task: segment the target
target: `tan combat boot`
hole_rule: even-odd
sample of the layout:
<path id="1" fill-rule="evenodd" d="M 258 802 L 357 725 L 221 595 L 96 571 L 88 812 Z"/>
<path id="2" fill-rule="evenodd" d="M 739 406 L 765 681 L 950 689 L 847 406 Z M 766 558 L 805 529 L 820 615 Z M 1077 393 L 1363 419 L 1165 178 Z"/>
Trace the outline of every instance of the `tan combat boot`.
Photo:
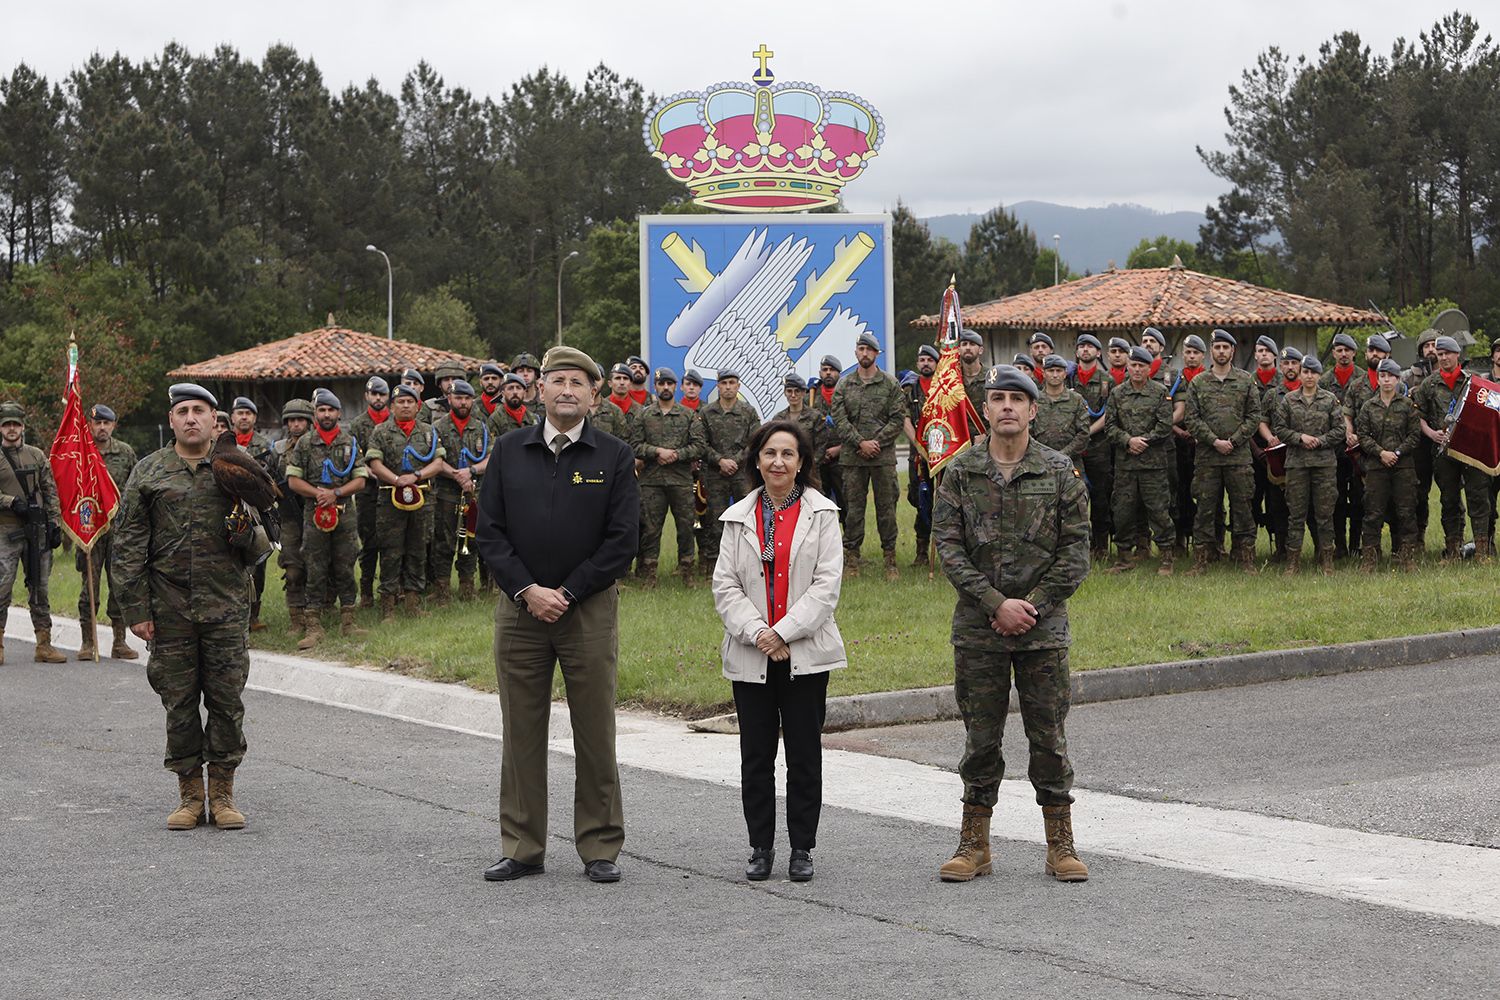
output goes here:
<path id="1" fill-rule="evenodd" d="M 93 661 L 95 653 L 95 635 L 94 630 L 88 628 L 86 624 L 82 624 L 82 635 L 81 644 L 76 656 L 77 661 Z"/>
<path id="2" fill-rule="evenodd" d="M 1117 546 L 1117 558 L 1115 563 L 1109 567 L 1108 572 L 1112 574 L 1127 572 L 1135 568 L 1138 550 L 1123 546 Z"/>
<path id="3" fill-rule="evenodd" d="M 476 595 L 475 586 L 473 579 L 464 579 L 460 581 L 458 597 L 460 601 L 473 601 Z"/>
<path id="4" fill-rule="evenodd" d="M 449 605 L 450 601 L 450 582 L 446 580 L 433 581 L 432 600 L 435 607 L 445 607 Z"/>
<path id="5" fill-rule="evenodd" d="M 260 617 L 261 605 L 259 601 L 252 604 L 249 626 L 249 632 L 255 632 L 264 631 L 267 627 L 266 623 L 262 621 Z"/>
<path id="6" fill-rule="evenodd" d="M 1237 550 L 1237 557 L 1243 571 L 1249 575 L 1255 575 L 1259 573 L 1253 541 L 1239 546 Z"/>
<path id="7" fill-rule="evenodd" d="M 288 633 L 292 638 L 300 638 L 305 634 L 308 616 L 304 608 L 288 607 L 289 626 Z"/>
<path id="8" fill-rule="evenodd" d="M 325 636 L 320 610 L 307 612 L 305 619 L 305 633 L 297 644 L 297 650 L 302 651 L 314 648 Z"/>
<path id="9" fill-rule="evenodd" d="M 372 608 L 376 606 L 373 587 L 373 580 L 369 581 L 369 586 L 365 586 L 365 581 L 361 580 L 361 589 L 358 607 L 362 609 Z"/>
<path id="10" fill-rule="evenodd" d="M 52 645 L 50 630 L 35 630 L 35 637 L 36 642 L 34 658 L 34 662 L 43 663 L 66 663 L 66 656 Z"/>
<path id="11" fill-rule="evenodd" d="M 653 561 L 638 562 L 636 575 L 641 588 L 645 590 L 655 589 L 658 581 L 658 564 Z"/>
<path id="12" fill-rule="evenodd" d="M 1407 545 L 1401 547 L 1397 553 L 1398 565 L 1403 572 L 1411 572 L 1417 568 L 1418 550 L 1415 545 Z"/>
<path id="13" fill-rule="evenodd" d="M 1057 880 L 1066 882 L 1087 881 L 1089 874 L 1087 866 L 1079 859 L 1074 846 L 1070 805 L 1043 806 L 1044 822 L 1048 848 L 1045 866 L 1046 873 Z"/>
<path id="14" fill-rule="evenodd" d="M 967 882 L 979 876 L 992 874 L 992 863 L 990 851 L 990 824 L 993 811 L 991 807 L 974 806 L 964 803 L 959 845 L 952 858 L 941 866 L 939 874 L 940 880 L 951 882 Z"/>
<path id="15" fill-rule="evenodd" d="M 885 580 L 892 582 L 900 580 L 900 574 L 896 562 L 896 556 L 894 550 L 888 550 L 883 553 Z"/>
<path id="16" fill-rule="evenodd" d="M 203 770 L 199 768 L 188 774 L 178 774 L 180 801 L 178 807 L 168 816 L 167 828 L 174 831 L 189 830 L 203 823 L 205 819 L 205 796 Z"/>
<path id="17" fill-rule="evenodd" d="M 406 591 L 403 596 L 403 613 L 415 618 L 428 618 L 431 613 L 421 608 L 421 595 L 414 591 Z"/>
<path id="18" fill-rule="evenodd" d="M 1332 547 L 1324 546 L 1317 551 L 1319 571 L 1325 576 L 1330 576 L 1334 575 L 1334 555 Z"/>
<path id="19" fill-rule="evenodd" d="M 355 620 L 355 608 L 347 605 L 340 608 L 340 635 L 347 637 L 363 637 L 368 634 L 367 630 L 357 626 Z"/>
<path id="20" fill-rule="evenodd" d="M 1462 537 L 1450 537 L 1445 540 L 1444 552 L 1440 560 L 1445 564 L 1461 561 L 1461 555 Z"/>
<path id="21" fill-rule="evenodd" d="M 382 594 L 380 597 L 380 622 L 384 624 L 395 620 L 396 603 L 396 599 L 395 595 L 389 594 Z"/>
<path id="22" fill-rule="evenodd" d="M 1379 546 L 1366 545 L 1362 548 L 1360 567 L 1360 571 L 1366 574 L 1372 574 L 1376 572 L 1379 558 Z"/>
<path id="23" fill-rule="evenodd" d="M 1474 544 L 1474 555 L 1476 562 L 1488 564 L 1487 563 L 1491 562 L 1493 554 L 1491 540 L 1488 536 L 1476 536 Z"/>
<path id="24" fill-rule="evenodd" d="M 695 568 L 693 562 L 679 563 L 679 576 L 684 587 L 689 588 L 696 587 Z"/>
<path id="25" fill-rule="evenodd" d="M 1289 577 L 1298 575 L 1300 571 L 1300 551 L 1288 551 L 1283 575 Z"/>
<path id="26" fill-rule="evenodd" d="M 207 793 L 210 817 L 214 825 L 221 829 L 243 829 L 247 823 L 243 813 L 237 809 L 234 800 L 234 768 L 219 764 L 210 763 L 208 767 L 208 788 Z"/>
<path id="27" fill-rule="evenodd" d="M 845 556 L 843 573 L 844 579 L 857 579 L 860 575 L 860 554 L 846 549 Z"/>
<path id="28" fill-rule="evenodd" d="M 139 659 L 139 654 L 128 642 L 129 631 L 127 626 L 118 622 L 112 625 L 113 637 L 113 642 L 110 656 L 117 659 L 134 660 Z"/>
<path id="29" fill-rule="evenodd" d="M 1192 566 L 1186 571 L 1185 575 L 1191 577 L 1198 577 L 1204 574 L 1209 564 L 1210 558 L 1210 547 L 1204 546 L 1194 547 Z"/>
<path id="30" fill-rule="evenodd" d="M 1160 563 L 1157 571 L 1157 575 L 1162 576 L 1169 576 L 1173 575 L 1174 567 L 1174 551 L 1170 548 L 1160 550 Z"/>

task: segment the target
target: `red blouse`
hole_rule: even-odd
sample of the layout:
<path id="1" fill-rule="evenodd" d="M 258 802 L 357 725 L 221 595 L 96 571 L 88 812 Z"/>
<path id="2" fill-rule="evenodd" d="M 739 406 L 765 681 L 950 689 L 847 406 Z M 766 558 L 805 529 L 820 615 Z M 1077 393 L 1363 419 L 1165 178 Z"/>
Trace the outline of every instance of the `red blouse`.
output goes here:
<path id="1" fill-rule="evenodd" d="M 775 537 L 773 562 L 769 565 L 762 563 L 766 586 L 768 624 L 773 626 L 786 614 L 788 606 L 789 553 L 801 504 L 800 500 L 775 513 Z M 757 504 L 756 509 L 757 536 L 763 551 L 765 540 L 764 504 Z"/>

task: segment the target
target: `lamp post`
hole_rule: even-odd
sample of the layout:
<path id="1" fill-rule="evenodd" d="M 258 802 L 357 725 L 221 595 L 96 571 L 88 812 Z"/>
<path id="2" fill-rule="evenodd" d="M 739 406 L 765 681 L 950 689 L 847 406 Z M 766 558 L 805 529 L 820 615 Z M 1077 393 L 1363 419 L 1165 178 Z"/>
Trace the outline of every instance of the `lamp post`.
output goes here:
<path id="1" fill-rule="evenodd" d="M 1054 285 L 1059 284 L 1060 242 L 1060 234 L 1053 234 L 1054 246 Z"/>
<path id="2" fill-rule="evenodd" d="M 393 339 L 393 275 L 390 260 L 387 254 L 372 244 L 368 244 L 365 249 L 370 252 L 378 253 L 383 257 L 387 266 L 388 276 L 388 340 Z"/>
<path id="3" fill-rule="evenodd" d="M 573 258 L 579 256 L 579 251 L 575 250 L 571 252 L 559 261 L 557 273 L 557 315 L 556 344 L 560 346 L 562 342 L 563 329 L 562 280 L 563 270 L 566 263 Z"/>

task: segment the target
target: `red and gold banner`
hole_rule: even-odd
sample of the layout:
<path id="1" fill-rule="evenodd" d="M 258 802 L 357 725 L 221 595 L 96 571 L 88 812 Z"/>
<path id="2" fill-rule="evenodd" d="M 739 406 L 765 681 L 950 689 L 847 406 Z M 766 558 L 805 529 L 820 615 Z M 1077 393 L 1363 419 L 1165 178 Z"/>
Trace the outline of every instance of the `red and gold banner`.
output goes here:
<path id="1" fill-rule="evenodd" d="M 926 450 L 930 471 L 935 477 L 947 463 L 971 445 L 975 429 L 982 426 L 966 393 L 962 369 L 957 350 L 958 335 L 962 329 L 960 306 L 955 287 L 951 282 L 943 297 L 940 327 L 942 331 L 939 362 L 923 405 L 918 436 Z"/>
<path id="2" fill-rule="evenodd" d="M 56 483 L 63 527 L 83 551 L 88 552 L 105 531 L 118 508 L 120 494 L 96 446 L 82 410 L 77 371 L 77 347 L 70 343 L 68 379 L 63 417 L 50 451 L 50 464 Z"/>
<path id="3" fill-rule="evenodd" d="M 1456 408 L 1446 447 L 1446 453 L 1449 457 L 1473 466 L 1492 476 L 1500 474 L 1500 383 L 1476 375 L 1470 377 L 1464 395 Z"/>

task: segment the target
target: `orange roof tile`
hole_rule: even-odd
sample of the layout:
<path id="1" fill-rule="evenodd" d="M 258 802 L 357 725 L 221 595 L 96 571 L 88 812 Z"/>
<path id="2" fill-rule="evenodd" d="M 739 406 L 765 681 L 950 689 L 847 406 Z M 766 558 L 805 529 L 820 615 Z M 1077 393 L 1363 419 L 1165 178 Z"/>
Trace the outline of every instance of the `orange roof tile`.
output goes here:
<path id="1" fill-rule="evenodd" d="M 1179 328 L 1282 326 L 1349 326 L 1385 324 L 1380 314 L 1173 266 L 1161 268 L 1114 270 L 964 308 L 964 326 L 977 329 L 1007 328 L 1084 331 L 1157 327 L 1164 330 Z M 914 328 L 936 328 L 939 317 L 927 314 L 911 322 Z"/>
<path id="2" fill-rule="evenodd" d="M 458 363 L 475 372 L 483 361 L 453 352 L 336 327 L 314 330 L 179 368 L 169 373 L 171 378 L 241 380 L 363 378 L 371 374 L 401 371 L 409 367 L 430 373 L 443 363 Z"/>

